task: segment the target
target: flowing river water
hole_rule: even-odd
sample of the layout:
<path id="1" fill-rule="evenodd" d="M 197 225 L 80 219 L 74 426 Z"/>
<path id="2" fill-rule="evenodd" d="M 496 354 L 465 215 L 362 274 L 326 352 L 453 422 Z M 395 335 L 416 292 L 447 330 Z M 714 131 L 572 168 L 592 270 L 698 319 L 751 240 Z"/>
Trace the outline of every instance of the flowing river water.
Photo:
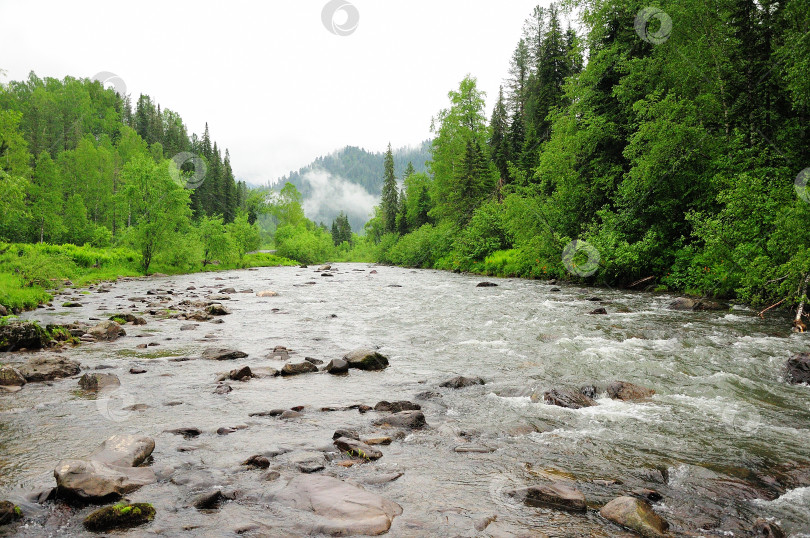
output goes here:
<path id="1" fill-rule="evenodd" d="M 304 453 L 331 450 L 332 434 L 338 428 L 354 428 L 367 437 L 393 433 L 371 424 L 376 412 L 324 411 L 320 409 L 398 400 L 419 402 L 430 427 L 396 438 L 378 461 L 346 468 L 327 462 L 322 472 L 360 484 L 403 507 L 388 533 L 394 536 L 615 536 L 626 532 L 598 516 L 598 507 L 633 487 L 653 488 L 664 498 L 653 506 L 669 523 L 674 536 L 750 536 L 755 518 L 774 518 L 792 536 L 810 536 L 810 387 L 786 384 L 783 369 L 790 355 L 810 348 L 808 336 L 791 334 L 786 318 L 761 319 L 742 306 L 719 312 L 677 312 L 666 309 L 670 295 L 560 285 L 560 292 L 541 280 L 493 279 L 499 286 L 479 288 L 480 276 L 341 263 L 329 278 L 311 268 L 277 268 L 123 280 L 100 289 L 70 290 L 53 302 L 80 301 L 82 308 L 39 309 L 24 316 L 47 323 L 106 318 L 114 312 L 170 308 L 183 299 L 201 299 L 224 288 L 278 291 L 278 297 L 260 298 L 254 293 L 231 293 L 223 323 L 200 322 L 195 330 L 179 330 L 190 322 L 146 314 L 147 326 L 125 325 L 127 335 L 113 342 L 66 348 L 61 355 L 80 361 L 83 372 L 106 366 L 122 380 L 114 399 L 97 399 L 78 390 L 77 377 L 27 385 L 19 393 L 0 395 L 0 497 L 22 505 L 27 519 L 14 532 L 27 536 L 83 534 L 81 520 L 92 509 L 26 501 L 27 493 L 54 485 L 53 470 L 59 459 L 85 457 L 110 436 L 121 433 L 144 433 L 157 441 L 151 462 L 159 481 L 127 496 L 133 502 L 152 502 L 158 512 L 152 524 L 129 532 L 134 535 L 298 535 L 306 531 L 304 516 L 272 501 L 272 492 L 298 471 L 293 464 Z M 319 373 L 231 382 L 232 393 L 214 394 L 218 374 L 240 366 L 280 368 L 283 362 L 269 356 L 276 345 L 291 348 L 293 363 L 310 356 L 327 362 L 357 347 L 373 347 L 390 359 L 390 366 L 381 372 L 352 371 L 347 377 Z M 648 401 L 624 402 L 599 395 L 596 406 L 575 410 L 543 404 L 543 391 L 623 379 L 656 390 Z M 526 506 L 503 494 L 507 489 L 561 479 L 583 491 L 592 509 L 583 514 Z M 215 511 L 198 511 L 189 504 L 195 493 L 213 486 L 231 487 L 243 494 Z M 250 455 L 269 453 L 282 478 L 268 483 L 239 465 Z M 227 362 L 198 359 L 211 346 L 239 349 L 250 356 Z M 487 384 L 456 390 L 438 387 L 441 382 L 456 375 L 481 376 Z M 306 405 L 301 418 L 249 417 L 250 413 Z M 197 427 L 204 433 L 191 440 L 164 431 L 179 427 Z M 609 315 L 587 315 L 598 303 L 586 300 L 596 294 Z M 402 472 L 400 479 L 375 485 L 374 476 Z M 24 360 L 31 354 L 15 353 L 1 357 L 6 364 Z M 456 452 L 458 446 L 487 447 L 491 453 Z M 218 427 L 247 426 L 228 435 L 217 435 Z M 482 532 L 475 529 L 477 521 L 497 516 Z M 163 302 L 147 290 L 173 291 Z M 439 394 L 423 401 L 415 396 L 427 390 Z M 131 367 L 142 367 L 146 374 L 130 375 Z M 129 301 L 140 296 L 153 304 Z M 138 343 L 160 344 L 141 350 Z"/>

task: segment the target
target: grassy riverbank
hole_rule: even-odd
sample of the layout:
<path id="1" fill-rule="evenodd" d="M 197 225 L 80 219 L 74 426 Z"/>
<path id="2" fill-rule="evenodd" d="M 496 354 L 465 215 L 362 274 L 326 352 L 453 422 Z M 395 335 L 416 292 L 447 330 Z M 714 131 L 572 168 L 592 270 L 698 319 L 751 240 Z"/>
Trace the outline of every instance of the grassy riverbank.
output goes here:
<path id="1" fill-rule="evenodd" d="M 96 248 L 88 246 L 0 243 L 0 303 L 10 311 L 31 309 L 40 304 L 52 300 L 51 291 L 67 285 L 83 286 L 95 282 L 113 280 L 121 277 L 142 275 L 139 254 L 128 248 Z M 154 273 L 177 274 L 226 270 L 242 268 L 297 265 L 298 262 L 268 253 L 245 254 L 241 261 L 205 266 L 201 263 L 179 263 L 169 258 L 157 259 L 151 268 Z"/>

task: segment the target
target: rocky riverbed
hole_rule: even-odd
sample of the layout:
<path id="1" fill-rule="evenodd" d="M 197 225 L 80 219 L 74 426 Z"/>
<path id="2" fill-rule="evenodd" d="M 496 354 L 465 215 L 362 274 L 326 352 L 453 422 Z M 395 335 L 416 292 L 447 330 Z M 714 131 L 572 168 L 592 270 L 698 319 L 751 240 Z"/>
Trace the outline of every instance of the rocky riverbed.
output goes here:
<path id="1" fill-rule="evenodd" d="M 47 335 L 22 331 L 28 339 L 0 358 L 0 534 L 29 536 L 82 534 L 116 529 L 141 535 L 277 536 L 369 534 L 400 536 L 810 536 L 810 387 L 810 342 L 804 334 L 791 334 L 784 319 L 761 320 L 745 308 L 609 289 L 586 289 L 543 282 L 473 277 L 439 272 L 345 264 L 335 267 L 279 268 L 135 279 L 64 292 L 50 306 L 22 316 L 50 327 Z"/>

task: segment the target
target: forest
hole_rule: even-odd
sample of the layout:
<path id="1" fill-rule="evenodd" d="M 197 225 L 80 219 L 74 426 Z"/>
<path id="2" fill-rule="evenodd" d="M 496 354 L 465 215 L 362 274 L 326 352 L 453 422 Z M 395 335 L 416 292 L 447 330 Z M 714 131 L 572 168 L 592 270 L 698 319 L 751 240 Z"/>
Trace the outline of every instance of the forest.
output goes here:
<path id="1" fill-rule="evenodd" d="M 367 228 L 367 238 L 376 244 L 375 259 L 394 264 L 533 278 L 565 278 L 605 286 L 680 291 L 696 295 L 736 299 L 758 307 L 803 305 L 810 276 L 810 192 L 806 186 L 810 171 L 810 11 L 804 1 L 663 2 L 661 10 L 635 2 L 609 0 L 537 7 L 526 22 L 509 63 L 509 72 L 492 111 L 485 110 L 485 97 L 471 74 L 448 94 L 449 104 L 432 119 L 433 140 L 428 174 L 406 175 L 401 192 L 388 166 L 380 205 Z M 804 327 L 798 310 L 797 327 Z"/>
<path id="2" fill-rule="evenodd" d="M 305 216 L 302 177 L 310 168 L 291 174 L 276 188 L 251 188 L 235 179 L 229 153 L 212 140 L 207 127 L 202 135 L 190 134 L 179 115 L 142 94 L 135 103 L 93 80 L 31 77 L 0 87 L 0 276 L 0 302 L 15 305 L 14 289 L 45 285 L 65 272 L 27 277 L 28 267 L 48 267 L 47 258 L 85 267 L 102 266 L 113 251 L 131 271 L 186 271 L 260 263 L 307 263 L 348 260 L 532 278 L 561 278 L 597 285 L 669 291 L 739 300 L 757 307 L 796 308 L 806 300 L 810 271 L 810 192 L 806 186 L 810 170 L 810 12 L 803 1 L 664 2 L 659 9 L 624 0 L 538 5 L 526 20 L 511 58 L 503 58 L 509 73 L 490 111 L 473 73 L 448 94 L 448 104 L 432 118 L 427 169 L 419 161 L 407 163 L 388 147 L 377 182 L 367 173 L 371 166 L 354 147 L 329 158 L 335 174 L 344 172 L 371 191 L 379 187 L 380 201 L 363 230 L 353 229 L 345 212 L 317 224 Z M 261 247 L 277 250 L 260 262 L 249 253 Z"/>

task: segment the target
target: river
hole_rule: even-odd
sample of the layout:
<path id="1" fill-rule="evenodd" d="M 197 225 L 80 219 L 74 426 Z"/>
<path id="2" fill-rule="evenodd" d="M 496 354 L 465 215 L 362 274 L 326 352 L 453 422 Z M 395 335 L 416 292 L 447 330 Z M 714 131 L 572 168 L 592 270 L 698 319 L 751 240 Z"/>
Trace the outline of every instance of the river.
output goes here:
<path id="1" fill-rule="evenodd" d="M 614 536 L 622 532 L 593 510 L 580 514 L 521 505 L 504 494 L 507 489 L 553 480 L 567 481 L 582 491 L 593 509 L 636 486 L 656 489 L 664 498 L 654 506 L 676 535 L 747 535 L 757 517 L 774 518 L 793 536 L 810 535 L 810 388 L 786 384 L 782 368 L 792 354 L 809 349 L 808 335 L 790 334 L 788 319 L 776 316 L 763 321 L 743 306 L 720 312 L 677 312 L 666 309 L 670 295 L 582 287 L 516 279 L 491 279 L 498 287 L 476 287 L 483 277 L 359 264 L 339 264 L 330 278 L 311 268 L 276 268 L 125 280 L 108 286 L 110 292 L 70 290 L 53 301 L 78 300 L 82 308 L 39 309 L 24 316 L 47 323 L 105 318 L 114 312 L 148 310 L 146 303 L 127 300 L 144 296 L 163 310 L 185 298 L 202 298 L 223 288 L 277 291 L 278 297 L 260 298 L 254 293 L 231 293 L 224 324 L 199 323 L 195 330 L 179 330 L 190 322 L 146 314 L 146 326 L 125 326 L 128 335 L 110 343 L 84 344 L 61 353 L 80 362 L 84 371 L 107 365 L 122 381 L 114 399 L 98 399 L 77 390 L 76 378 L 27 385 L 17 394 L 0 395 L 0 497 L 20 503 L 28 517 L 18 532 L 23 535 L 82 534 L 81 519 L 91 509 L 25 502 L 24 493 L 54 485 L 52 470 L 60 459 L 84 457 L 108 437 L 120 433 L 141 433 L 156 439 L 152 463 L 160 480 L 129 495 L 129 500 L 155 504 L 156 520 L 134 534 L 245 535 L 300 535 L 302 518 L 262 496 L 298 471 L 291 465 L 301 453 L 327 449 L 337 428 L 353 428 L 368 436 L 392 433 L 371 425 L 375 412 L 324 411 L 320 409 L 398 400 L 419 402 L 430 427 L 380 447 L 385 455 L 377 462 L 345 468 L 328 463 L 322 472 L 363 484 L 380 473 L 403 472 L 396 481 L 366 487 L 403 507 L 388 533 L 392 536 Z M 310 356 L 327 362 L 356 347 L 374 347 L 391 360 L 382 372 L 352 371 L 347 377 L 319 373 L 231 382 L 232 393 L 214 394 L 217 375 L 242 365 L 280 367 L 281 361 L 267 357 L 276 345 L 292 349 L 294 362 Z M 542 393 L 553 388 L 623 380 L 656 390 L 649 401 L 625 402 L 599 395 L 596 406 L 575 410 L 543 404 Z M 213 512 L 200 512 L 188 504 L 195 492 L 217 484 L 246 493 Z M 282 452 L 272 460 L 282 479 L 264 483 L 239 466 L 249 455 Z M 250 355 L 237 361 L 171 361 L 178 357 L 196 357 L 209 346 L 236 348 Z M 487 384 L 455 390 L 437 386 L 455 375 L 481 376 Z M 250 413 L 306 405 L 301 418 L 250 417 Z M 202 435 L 190 440 L 164 431 L 179 426 L 200 428 Z M 487 446 L 491 453 L 458 453 L 456 446 Z M 146 293 L 155 289 L 174 292 L 163 302 Z M 475 531 L 475 522 L 497 515 L 485 531 Z M 248 426 L 228 435 L 217 435 L 218 427 Z M 26 353 L 4 355 L 5 363 L 25 359 Z M 416 401 L 415 394 L 436 391 L 440 396 Z M 604 306 L 609 315 L 587 315 L 596 306 Z M 129 374 L 131 367 L 142 367 L 146 374 Z M 138 343 L 160 344 L 139 350 Z"/>

